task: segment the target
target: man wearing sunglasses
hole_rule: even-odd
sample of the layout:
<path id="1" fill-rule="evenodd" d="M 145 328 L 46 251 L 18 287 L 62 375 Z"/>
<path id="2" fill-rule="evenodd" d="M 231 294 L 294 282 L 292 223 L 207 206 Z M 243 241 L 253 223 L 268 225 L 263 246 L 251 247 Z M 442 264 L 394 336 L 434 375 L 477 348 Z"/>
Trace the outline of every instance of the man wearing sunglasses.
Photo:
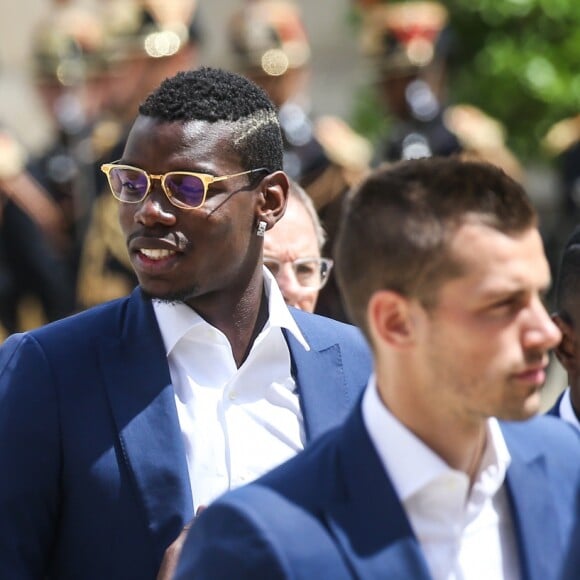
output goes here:
<path id="1" fill-rule="evenodd" d="M 29 333 L 10 337 L 0 350 L 0 441 L 11 443 L 0 447 L 0 561 L 6 578 L 155 578 L 167 549 L 197 512 L 222 492 L 253 479 L 301 450 L 309 441 L 340 422 L 361 392 L 370 372 L 370 356 L 355 328 L 287 307 L 273 277 L 263 265 L 263 236 L 284 214 L 289 180 L 282 171 L 282 144 L 275 109 L 263 91 L 241 76 L 205 67 L 166 79 L 142 104 L 120 160 L 102 166 L 119 206 L 119 219 L 139 286 L 131 295 Z"/>

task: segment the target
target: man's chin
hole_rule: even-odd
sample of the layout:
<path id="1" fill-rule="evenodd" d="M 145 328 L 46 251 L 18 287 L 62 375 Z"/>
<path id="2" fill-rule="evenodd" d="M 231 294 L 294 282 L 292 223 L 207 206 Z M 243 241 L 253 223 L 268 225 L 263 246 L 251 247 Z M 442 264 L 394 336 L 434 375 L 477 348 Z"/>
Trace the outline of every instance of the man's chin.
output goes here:
<path id="1" fill-rule="evenodd" d="M 525 421 L 537 415 L 541 412 L 542 405 L 541 392 L 540 390 L 536 390 L 530 394 L 518 405 L 504 409 L 502 413 L 498 414 L 498 418 L 507 421 Z"/>

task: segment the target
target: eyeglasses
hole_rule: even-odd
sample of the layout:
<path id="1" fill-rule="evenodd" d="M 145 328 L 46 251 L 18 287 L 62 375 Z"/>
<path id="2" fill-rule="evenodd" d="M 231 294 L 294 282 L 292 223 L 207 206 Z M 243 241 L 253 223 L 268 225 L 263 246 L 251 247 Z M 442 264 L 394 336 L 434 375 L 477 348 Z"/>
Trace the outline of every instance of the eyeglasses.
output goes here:
<path id="1" fill-rule="evenodd" d="M 113 196 L 118 200 L 124 203 L 134 204 L 139 203 L 145 199 L 151 190 L 153 180 L 159 180 L 163 190 L 169 201 L 175 206 L 182 209 L 193 209 L 200 208 L 205 202 L 209 184 L 239 176 L 252 174 L 258 172 L 269 172 L 268 168 L 259 168 L 229 175 L 216 177 L 208 174 L 180 171 L 175 171 L 157 175 L 148 173 L 143 169 L 127 165 L 122 165 L 114 162 L 101 165 L 101 169 L 106 176 Z"/>
<path id="2" fill-rule="evenodd" d="M 268 268 L 275 278 L 279 277 L 284 264 L 289 263 L 299 284 L 306 289 L 313 290 L 320 290 L 327 283 L 333 264 L 333 260 L 329 258 L 301 258 L 288 262 L 283 262 L 274 258 L 264 256 L 263 261 L 264 265 Z"/>

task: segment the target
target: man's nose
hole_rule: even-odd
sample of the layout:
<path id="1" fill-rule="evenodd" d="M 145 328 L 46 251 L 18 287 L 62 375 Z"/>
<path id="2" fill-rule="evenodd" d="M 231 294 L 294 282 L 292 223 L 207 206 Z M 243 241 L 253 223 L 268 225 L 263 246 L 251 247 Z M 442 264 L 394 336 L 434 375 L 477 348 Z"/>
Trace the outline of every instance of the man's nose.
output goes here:
<path id="1" fill-rule="evenodd" d="M 155 180 L 152 183 L 151 188 L 144 200 L 138 204 L 137 210 L 135 213 L 135 220 L 144 225 L 150 226 L 156 223 L 161 223 L 165 225 L 172 225 L 176 219 L 175 212 L 176 208 L 169 201 L 159 182 Z"/>
<path id="2" fill-rule="evenodd" d="M 532 308 L 532 316 L 529 327 L 526 329 L 524 337 L 524 346 L 527 348 L 540 348 L 544 350 L 549 350 L 558 345 L 562 337 L 561 331 L 551 318 L 541 300 L 538 298 Z"/>
<path id="3" fill-rule="evenodd" d="M 281 291 L 287 303 L 294 306 L 298 301 L 304 292 L 304 288 L 299 283 L 292 267 L 291 263 L 283 263 L 281 266 L 276 278 Z"/>

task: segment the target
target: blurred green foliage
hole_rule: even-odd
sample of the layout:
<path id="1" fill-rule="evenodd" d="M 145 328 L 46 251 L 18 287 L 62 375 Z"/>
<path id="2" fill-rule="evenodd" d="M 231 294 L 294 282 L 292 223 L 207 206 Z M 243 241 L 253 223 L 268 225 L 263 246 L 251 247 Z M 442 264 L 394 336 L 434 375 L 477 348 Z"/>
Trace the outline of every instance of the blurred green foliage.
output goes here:
<path id="1" fill-rule="evenodd" d="M 542 138 L 555 122 L 580 112 L 580 0 L 444 0 L 443 4 L 448 8 L 456 42 L 454 56 L 450 64 L 450 101 L 474 104 L 502 122 L 507 130 L 508 144 L 524 162 L 540 160 L 544 154 L 541 145 Z M 370 87 L 359 97 L 353 121 L 357 128 L 372 138 L 383 122 L 377 119 L 377 106 Z"/>

